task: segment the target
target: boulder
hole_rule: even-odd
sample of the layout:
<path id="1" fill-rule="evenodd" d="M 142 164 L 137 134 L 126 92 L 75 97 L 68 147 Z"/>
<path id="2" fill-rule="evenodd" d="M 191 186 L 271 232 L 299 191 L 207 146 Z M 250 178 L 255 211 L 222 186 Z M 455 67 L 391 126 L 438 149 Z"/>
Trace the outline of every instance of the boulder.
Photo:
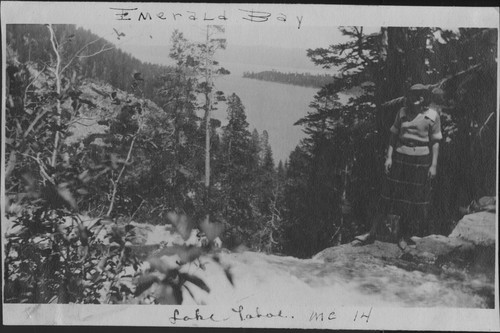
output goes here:
<path id="1" fill-rule="evenodd" d="M 364 246 L 354 247 L 349 244 L 342 245 L 325 249 L 317 254 L 311 259 L 316 260 L 324 260 L 328 262 L 337 261 L 341 259 L 359 258 L 369 256 L 376 258 L 398 258 L 402 253 L 396 244 L 378 241 Z"/>
<path id="2" fill-rule="evenodd" d="M 487 247 L 494 247 L 496 239 L 496 223 L 497 225 L 496 213 L 485 211 L 466 215 L 460 220 L 455 228 L 449 236 L 449 238 L 458 238 L 471 243 L 476 246 Z"/>
<path id="3" fill-rule="evenodd" d="M 431 254 L 436 257 L 445 256 L 453 252 L 468 252 L 473 250 L 474 248 L 473 244 L 459 238 L 452 238 L 441 235 L 430 235 L 423 238 L 419 238 L 415 237 L 411 238 L 416 242 L 415 252 L 425 254 L 426 252 L 425 257 Z"/>

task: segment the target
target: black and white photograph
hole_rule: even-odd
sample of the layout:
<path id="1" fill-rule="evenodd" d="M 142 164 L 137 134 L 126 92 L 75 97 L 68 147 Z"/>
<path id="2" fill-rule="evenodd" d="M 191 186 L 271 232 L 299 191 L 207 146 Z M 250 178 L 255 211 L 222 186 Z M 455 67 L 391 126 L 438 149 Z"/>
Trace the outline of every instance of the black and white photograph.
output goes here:
<path id="1" fill-rule="evenodd" d="M 114 325 L 123 326 L 455 330 L 482 331 L 499 330 L 498 265 L 498 7 L 413 7 L 270 4 L 2 2 L 2 114 L 1 217 L 4 325 Z"/>

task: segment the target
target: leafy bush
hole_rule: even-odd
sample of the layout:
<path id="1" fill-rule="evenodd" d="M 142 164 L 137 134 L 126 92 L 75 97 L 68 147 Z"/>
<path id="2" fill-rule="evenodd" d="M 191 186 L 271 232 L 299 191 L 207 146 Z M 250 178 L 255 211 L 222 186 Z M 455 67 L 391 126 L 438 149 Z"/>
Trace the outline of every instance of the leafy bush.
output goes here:
<path id="1" fill-rule="evenodd" d="M 196 261 L 199 261 L 198 269 L 204 269 L 204 266 L 199 259 L 203 254 L 207 254 L 210 250 L 214 241 L 223 231 L 223 226 L 219 223 L 210 223 L 205 220 L 197 225 L 206 238 L 206 242 L 197 245 L 176 245 L 166 246 L 155 251 L 147 260 L 149 266 L 136 281 L 136 287 L 135 294 L 139 303 L 179 304 L 183 303 L 183 298 L 182 289 L 184 288 L 196 302 L 196 297 L 193 293 L 191 284 L 209 293 L 210 289 L 203 280 L 183 268 Z M 192 235 L 195 224 L 192 220 L 185 215 L 172 212 L 168 214 L 169 221 L 175 226 L 177 231 L 186 242 Z M 222 267 L 228 280 L 232 284 L 233 279 L 229 267 L 222 265 L 217 254 L 212 253 L 211 258 Z"/>
<path id="2" fill-rule="evenodd" d="M 146 264 L 139 259 L 137 253 L 140 246 L 134 244 L 136 229 L 134 225 L 111 220 L 105 218 L 84 220 L 81 216 L 69 213 L 66 209 L 50 209 L 34 206 L 26 209 L 15 218 L 7 235 L 5 269 L 5 302 L 13 303 L 140 303 L 179 304 L 183 303 L 182 288 L 184 288 L 196 299 L 186 281 L 210 293 L 210 290 L 203 280 L 192 274 L 184 272 L 183 268 L 190 264 L 209 252 L 213 242 L 222 231 L 221 225 L 214 223 L 201 223 L 200 227 L 208 241 L 199 245 L 173 245 L 160 248 L 147 257 Z M 191 234 L 194 226 L 186 217 L 175 223 L 178 232 L 186 241 Z M 232 277 L 228 268 L 221 265 L 228 279 L 232 282 Z M 212 253 L 211 258 L 216 262 L 220 263 L 218 256 Z M 201 263 L 198 268 L 203 269 Z"/>
<path id="3" fill-rule="evenodd" d="M 47 207 L 33 206 L 26 209 L 14 220 L 7 236 L 5 268 L 5 301 L 11 303 L 114 303 L 127 300 L 132 293 L 131 280 L 138 269 L 139 261 L 131 255 L 130 238 L 134 236 L 132 228 L 128 226 L 121 230 L 116 227 L 105 233 L 104 238 L 97 237 L 104 225 L 112 222 L 101 219 L 82 222 L 80 216 L 72 214 L 63 209 L 47 209 Z M 132 273 L 125 274 L 129 266 L 133 268 Z M 94 222 L 89 224 L 84 222 Z"/>

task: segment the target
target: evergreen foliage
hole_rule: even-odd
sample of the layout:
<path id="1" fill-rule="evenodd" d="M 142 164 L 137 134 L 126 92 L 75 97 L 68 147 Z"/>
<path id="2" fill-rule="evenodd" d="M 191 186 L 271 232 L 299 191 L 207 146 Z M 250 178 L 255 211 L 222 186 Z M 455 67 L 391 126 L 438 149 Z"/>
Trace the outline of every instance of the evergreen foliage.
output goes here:
<path id="1" fill-rule="evenodd" d="M 341 27 L 341 31 L 349 41 L 324 48 L 310 49 L 307 53 L 314 63 L 325 68 L 337 68 L 341 74 L 334 82 L 321 88 L 311 104 L 312 110 L 295 124 L 303 126 L 307 136 L 290 156 L 285 192 L 285 204 L 288 252 L 298 256 L 310 256 L 322 248 L 351 241 L 353 236 L 367 230 L 375 213 L 383 175 L 381 168 L 388 141 L 388 131 L 394 120 L 395 113 L 404 103 L 404 93 L 413 83 L 427 84 L 437 106 L 440 110 L 445 138 L 441 144 L 438 176 L 434 185 L 434 196 L 431 220 L 420 226 L 428 232 L 448 234 L 459 217 L 460 207 L 485 195 L 494 195 L 494 187 L 488 187 L 486 179 L 495 179 L 496 130 L 490 121 L 496 118 L 496 41 L 497 31 L 493 29 L 463 29 L 451 31 L 434 28 L 403 28 L 397 27 L 381 28 L 380 32 L 366 36 L 362 27 Z M 358 86 L 362 87 L 364 93 L 343 105 L 338 102 L 336 93 Z M 294 248 L 302 238 L 304 245 Z"/>

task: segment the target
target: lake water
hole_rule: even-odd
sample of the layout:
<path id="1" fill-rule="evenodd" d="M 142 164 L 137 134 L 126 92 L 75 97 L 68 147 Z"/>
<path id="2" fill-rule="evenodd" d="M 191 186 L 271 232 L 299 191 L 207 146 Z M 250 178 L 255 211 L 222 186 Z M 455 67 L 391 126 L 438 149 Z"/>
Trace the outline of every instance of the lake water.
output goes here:
<path id="1" fill-rule="evenodd" d="M 318 89 L 257 80 L 242 77 L 243 71 L 260 71 L 273 69 L 283 72 L 312 72 L 308 70 L 243 65 L 239 64 L 224 64 L 224 67 L 231 71 L 230 75 L 217 78 L 215 82 L 217 90 L 221 90 L 228 96 L 234 92 L 240 97 L 245 108 L 250 132 L 255 128 L 261 133 L 266 129 L 269 134 L 269 139 L 273 152 L 274 159 L 277 164 L 280 160 L 285 161 L 291 152 L 305 135 L 301 127 L 292 125 L 310 110 L 309 105 Z M 226 105 L 221 103 L 218 110 L 213 113 L 213 117 L 222 120 L 223 124 L 227 123 Z M 341 96 L 341 100 L 346 100 L 348 96 Z M 325 73 L 319 70 L 315 73 Z"/>

